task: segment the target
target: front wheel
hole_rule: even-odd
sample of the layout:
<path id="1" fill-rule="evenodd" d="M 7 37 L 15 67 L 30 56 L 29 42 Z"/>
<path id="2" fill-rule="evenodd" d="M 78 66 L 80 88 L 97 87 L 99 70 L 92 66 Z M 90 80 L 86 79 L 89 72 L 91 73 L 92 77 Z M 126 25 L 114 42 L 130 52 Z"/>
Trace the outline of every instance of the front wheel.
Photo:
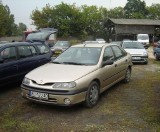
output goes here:
<path id="1" fill-rule="evenodd" d="M 99 86 L 97 82 L 93 81 L 89 86 L 87 92 L 85 102 L 85 106 L 90 108 L 96 105 L 99 99 Z"/>
<path id="2" fill-rule="evenodd" d="M 131 75 L 131 69 L 129 67 L 126 71 L 125 77 L 123 81 L 126 83 L 128 83 L 130 81 Z"/>

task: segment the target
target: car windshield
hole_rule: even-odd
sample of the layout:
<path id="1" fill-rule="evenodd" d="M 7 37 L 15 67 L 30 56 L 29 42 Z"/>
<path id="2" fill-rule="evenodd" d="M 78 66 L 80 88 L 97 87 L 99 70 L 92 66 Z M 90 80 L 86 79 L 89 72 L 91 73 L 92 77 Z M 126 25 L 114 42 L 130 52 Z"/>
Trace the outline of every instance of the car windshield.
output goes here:
<path id="1" fill-rule="evenodd" d="M 137 38 L 139 40 L 148 40 L 149 38 L 150 37 L 146 34 L 147 35 L 138 35 Z"/>
<path id="2" fill-rule="evenodd" d="M 53 62 L 53 63 L 59 64 L 63 64 L 78 65 L 96 65 L 98 63 L 101 51 L 101 48 L 93 47 L 72 47 L 70 48 L 57 57 Z"/>
<path id="3" fill-rule="evenodd" d="M 39 32 L 35 33 L 32 33 L 27 36 L 27 40 L 45 40 L 46 38 L 49 34 L 48 32 Z"/>
<path id="4" fill-rule="evenodd" d="M 60 47 L 69 47 L 70 45 L 68 41 L 57 41 L 55 45 L 53 46 Z"/>
<path id="5" fill-rule="evenodd" d="M 144 49 L 144 46 L 139 42 L 123 42 L 123 46 L 121 46 L 125 49 Z"/>

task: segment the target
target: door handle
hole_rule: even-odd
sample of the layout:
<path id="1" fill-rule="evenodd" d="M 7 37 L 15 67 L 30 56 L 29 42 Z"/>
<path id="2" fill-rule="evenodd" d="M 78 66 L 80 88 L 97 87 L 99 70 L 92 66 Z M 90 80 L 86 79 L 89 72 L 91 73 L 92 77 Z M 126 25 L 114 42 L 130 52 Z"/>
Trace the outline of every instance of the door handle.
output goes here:
<path id="1" fill-rule="evenodd" d="M 115 64 L 115 67 L 117 67 L 117 64 Z"/>
<path id="2" fill-rule="evenodd" d="M 129 61 L 127 60 L 126 58 L 125 62 Z"/>
<path id="3" fill-rule="evenodd" d="M 18 68 L 18 66 L 16 65 L 14 65 L 12 66 Z"/>

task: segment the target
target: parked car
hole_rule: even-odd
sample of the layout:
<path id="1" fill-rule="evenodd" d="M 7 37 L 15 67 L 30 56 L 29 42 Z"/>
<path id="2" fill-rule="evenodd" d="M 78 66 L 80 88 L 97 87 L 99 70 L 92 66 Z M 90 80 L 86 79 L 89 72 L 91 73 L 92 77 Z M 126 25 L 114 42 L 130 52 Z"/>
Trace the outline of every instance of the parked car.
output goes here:
<path id="1" fill-rule="evenodd" d="M 60 54 L 70 47 L 71 45 L 69 41 L 57 41 L 55 45 L 52 47 L 51 48 L 52 53 L 57 56 L 58 55 Z"/>
<path id="2" fill-rule="evenodd" d="M 132 62 L 135 63 L 143 63 L 147 64 L 148 62 L 148 54 L 146 50 L 142 44 L 140 43 L 142 42 L 134 41 L 123 41 L 122 45 L 122 49 L 123 47 L 125 51 L 131 54 L 132 58 Z"/>
<path id="3" fill-rule="evenodd" d="M 9 41 L 0 41 L 0 44 L 9 43 Z"/>
<path id="4" fill-rule="evenodd" d="M 84 40 L 83 44 L 97 44 L 97 41 L 87 41 L 89 40 L 85 41 Z"/>
<path id="5" fill-rule="evenodd" d="M 92 107 L 97 104 L 99 98 L 99 94 L 118 82 L 122 80 L 125 82 L 130 82 L 131 72 L 132 66 L 131 55 L 125 51 L 120 47 L 116 45 L 105 44 L 101 44 L 97 43 L 98 44 L 82 44 L 76 45 L 71 47 L 61 54 L 52 62 L 38 68 L 32 71 L 26 75 L 22 83 L 21 87 L 22 93 L 21 91 L 23 97 L 32 101 L 34 101 L 49 104 L 61 105 L 68 106 L 82 102 L 88 107 Z"/>
<path id="6" fill-rule="evenodd" d="M 141 43 L 145 48 L 148 48 L 149 46 L 149 35 L 147 34 L 137 34 L 137 41 Z"/>
<path id="7" fill-rule="evenodd" d="M 95 40 L 99 43 L 106 43 L 106 41 L 102 38 L 98 38 Z"/>
<path id="8" fill-rule="evenodd" d="M 122 46 L 122 41 L 111 41 L 110 44 L 117 44 L 118 46 Z"/>
<path id="9" fill-rule="evenodd" d="M 154 48 L 153 47 L 153 52 L 156 59 L 159 60 L 160 60 L 160 44 L 156 44 L 158 45 Z"/>
<path id="10" fill-rule="evenodd" d="M 56 42 L 56 38 L 58 30 L 53 28 L 41 28 L 43 29 L 39 29 L 38 31 L 25 31 L 24 33 L 23 40 L 27 41 L 28 42 L 40 42 L 49 46 L 50 47 L 54 46 L 55 42 Z"/>
<path id="11" fill-rule="evenodd" d="M 22 81 L 25 74 L 37 67 L 46 63 L 50 61 L 51 59 L 51 52 L 48 46 L 40 43 L 36 43 L 18 42 L 13 42 L 15 43 L 11 43 L 1 44 L 0 47 L 0 86 L 17 81 Z"/>

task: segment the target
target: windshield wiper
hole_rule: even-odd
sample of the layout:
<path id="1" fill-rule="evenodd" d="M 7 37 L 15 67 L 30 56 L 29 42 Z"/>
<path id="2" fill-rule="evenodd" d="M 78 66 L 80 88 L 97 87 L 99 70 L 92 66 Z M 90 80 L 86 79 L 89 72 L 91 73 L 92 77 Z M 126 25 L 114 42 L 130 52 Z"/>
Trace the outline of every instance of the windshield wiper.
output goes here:
<path id="1" fill-rule="evenodd" d="M 87 65 L 85 64 L 74 62 L 63 62 L 63 64 L 67 64 L 76 65 Z"/>
<path id="2" fill-rule="evenodd" d="M 63 64 L 63 62 L 52 61 L 54 62 L 51 63 L 58 64 Z"/>

